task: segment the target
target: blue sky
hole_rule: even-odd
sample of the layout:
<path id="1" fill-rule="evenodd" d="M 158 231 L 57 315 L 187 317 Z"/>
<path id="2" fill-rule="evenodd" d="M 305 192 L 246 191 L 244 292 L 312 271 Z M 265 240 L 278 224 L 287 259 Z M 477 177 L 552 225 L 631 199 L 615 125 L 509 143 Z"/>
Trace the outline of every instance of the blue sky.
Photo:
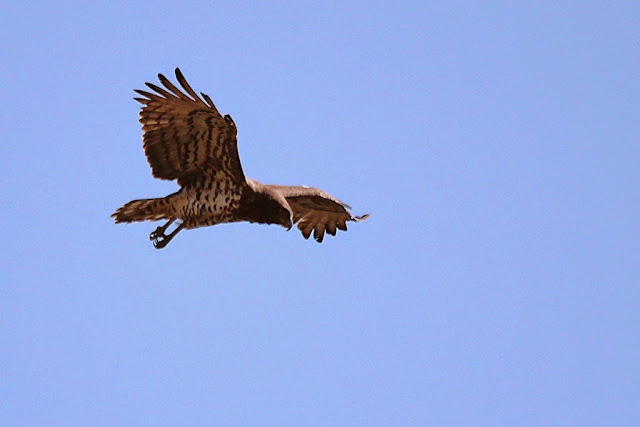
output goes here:
<path id="1" fill-rule="evenodd" d="M 640 277 L 639 273 L 640 57 L 637 50 L 640 8 L 636 2 L 583 2 L 323 2 L 246 2 L 30 3 L 11 2 L 0 7 L 2 98 L 2 235 L 0 288 L 0 417 L 6 425 L 150 425 L 209 424 L 232 425 L 634 424 L 640 423 Z M 319 244 L 276 226 L 234 224 L 183 232 L 163 251 L 154 250 L 147 236 L 158 224 L 114 225 L 108 215 L 129 199 L 169 195 L 177 185 L 152 179 L 142 151 L 134 90 L 179 66 L 195 89 L 209 94 L 221 112 L 231 114 L 239 130 L 239 152 L 247 175 L 263 182 L 317 186 L 350 204 L 355 214 L 371 213 L 371 219 Z"/>

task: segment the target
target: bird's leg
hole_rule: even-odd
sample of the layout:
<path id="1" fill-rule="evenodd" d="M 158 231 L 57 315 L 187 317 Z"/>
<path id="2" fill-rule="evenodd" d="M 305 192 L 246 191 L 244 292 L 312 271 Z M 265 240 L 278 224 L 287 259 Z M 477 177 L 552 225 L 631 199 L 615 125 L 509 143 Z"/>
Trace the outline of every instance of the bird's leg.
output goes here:
<path id="1" fill-rule="evenodd" d="M 166 229 L 175 221 L 175 219 L 171 219 L 166 223 L 162 226 L 157 227 L 156 230 L 151 233 L 150 234 L 149 239 L 153 241 L 165 237 L 164 233 L 165 233 Z"/>
<path id="2" fill-rule="evenodd" d="M 175 221 L 173 219 L 163 226 L 158 228 L 155 232 L 151 233 L 150 237 L 153 242 L 154 247 L 157 249 L 161 249 L 165 247 L 175 236 L 180 231 L 184 228 L 184 223 L 182 223 L 174 230 L 168 235 L 164 234 L 166 228 Z"/>

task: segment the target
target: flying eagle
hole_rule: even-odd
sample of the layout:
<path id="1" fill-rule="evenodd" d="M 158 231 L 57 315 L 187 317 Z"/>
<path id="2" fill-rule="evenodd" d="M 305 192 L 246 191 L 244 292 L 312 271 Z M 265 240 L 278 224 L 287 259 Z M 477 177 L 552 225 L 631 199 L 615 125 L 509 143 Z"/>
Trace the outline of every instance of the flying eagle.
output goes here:
<path id="1" fill-rule="evenodd" d="M 187 82 L 178 67 L 175 76 L 186 94 L 176 87 L 162 74 L 157 75 L 164 88 L 151 83 L 145 84 L 156 93 L 135 90 L 141 97 L 133 98 L 143 105 L 140 115 L 143 133 L 143 147 L 154 177 L 166 180 L 177 180 L 181 190 L 166 197 L 130 201 L 112 213 L 116 223 L 143 221 L 168 220 L 149 235 L 156 250 L 165 247 L 179 231 L 218 224 L 244 221 L 280 225 L 289 230 L 295 222 L 306 240 L 313 233 L 316 242 L 322 242 L 325 234 L 335 235 L 337 229 L 347 230 L 346 221 L 362 221 L 370 215 L 353 216 L 348 212 L 349 206 L 319 189 L 301 186 L 266 185 L 244 176 L 237 148 L 237 129 L 230 115 L 222 116 L 206 93 L 200 98 Z M 175 220 L 180 224 L 169 234 L 164 233 Z"/>

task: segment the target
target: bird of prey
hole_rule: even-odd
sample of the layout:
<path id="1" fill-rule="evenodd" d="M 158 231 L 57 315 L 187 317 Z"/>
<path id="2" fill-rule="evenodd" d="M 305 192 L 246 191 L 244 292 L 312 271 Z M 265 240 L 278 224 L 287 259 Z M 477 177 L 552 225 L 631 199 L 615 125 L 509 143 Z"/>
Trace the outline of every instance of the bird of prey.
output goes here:
<path id="1" fill-rule="evenodd" d="M 130 201 L 112 213 L 116 223 L 163 220 L 168 220 L 149 235 L 156 249 L 164 248 L 181 230 L 241 221 L 266 224 L 277 224 L 289 230 L 296 223 L 306 240 L 313 233 L 316 242 L 322 242 L 325 234 L 335 235 L 337 229 L 347 230 L 346 221 L 362 221 L 370 215 L 353 216 L 348 212 L 349 206 L 319 189 L 303 186 L 266 185 L 244 176 L 237 148 L 237 129 L 229 114 L 222 117 L 207 94 L 201 93 L 202 99 L 188 84 L 180 70 L 175 68 L 176 77 L 184 92 L 179 89 L 160 73 L 158 77 L 164 88 L 151 83 L 145 83 L 153 91 L 135 90 L 141 97 L 133 98 L 143 105 L 140 115 L 143 133 L 143 148 L 155 178 L 177 181 L 181 190 L 165 197 Z M 171 233 L 165 234 L 170 225 L 177 221 L 178 225 Z"/>

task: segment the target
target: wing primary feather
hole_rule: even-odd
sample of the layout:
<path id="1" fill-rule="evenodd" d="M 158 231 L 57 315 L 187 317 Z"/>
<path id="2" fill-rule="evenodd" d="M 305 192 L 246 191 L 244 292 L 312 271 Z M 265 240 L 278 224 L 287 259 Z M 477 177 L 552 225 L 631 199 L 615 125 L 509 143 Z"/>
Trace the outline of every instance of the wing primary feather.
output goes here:
<path id="1" fill-rule="evenodd" d="M 161 101 L 165 99 L 163 98 L 158 95 L 147 92 L 143 90 L 135 89 L 134 91 L 139 94 L 146 97 L 150 100 Z"/>
<path id="2" fill-rule="evenodd" d="M 188 101 L 194 101 L 182 92 L 169 81 L 163 74 L 159 74 L 158 77 L 162 84 L 170 91 L 176 96 L 181 99 Z"/>
<path id="3" fill-rule="evenodd" d="M 176 96 L 162 88 L 152 83 L 146 82 L 148 83 L 145 83 L 148 87 L 160 94 L 164 96 L 168 99 L 172 98 L 176 99 Z"/>
<path id="4" fill-rule="evenodd" d="M 325 229 L 324 225 L 323 223 L 319 223 L 315 225 L 314 234 L 314 238 L 318 243 L 322 243 L 324 237 Z"/>
<path id="5" fill-rule="evenodd" d="M 206 102 L 208 103 L 209 107 L 213 109 L 217 114 L 220 114 L 210 98 L 207 94 L 201 92 L 201 94 Z"/>
<path id="6" fill-rule="evenodd" d="M 200 103 L 205 104 L 204 103 L 197 94 L 191 87 L 186 80 L 179 68 L 176 68 L 175 71 L 176 77 L 179 83 L 188 94 L 196 101 Z"/>
<path id="7" fill-rule="evenodd" d="M 336 235 L 336 224 L 332 222 L 327 222 L 325 225 L 326 232 L 331 235 L 334 236 Z"/>

